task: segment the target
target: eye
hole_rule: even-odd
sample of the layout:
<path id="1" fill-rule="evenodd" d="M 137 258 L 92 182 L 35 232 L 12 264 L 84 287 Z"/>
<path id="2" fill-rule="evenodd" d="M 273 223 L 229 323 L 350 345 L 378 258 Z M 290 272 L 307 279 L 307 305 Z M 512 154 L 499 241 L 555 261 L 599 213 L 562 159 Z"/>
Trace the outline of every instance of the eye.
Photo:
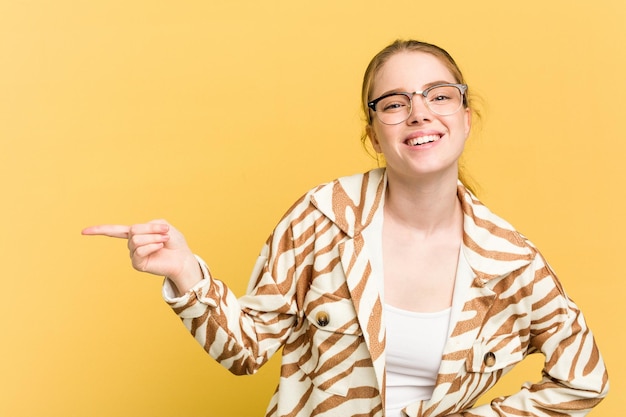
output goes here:
<path id="1" fill-rule="evenodd" d="M 409 101 L 407 97 L 398 93 L 397 95 L 393 95 L 383 98 L 378 104 L 380 111 L 392 113 L 401 111 L 409 106 Z"/>
<path id="2" fill-rule="evenodd" d="M 442 92 L 438 92 L 433 94 L 434 93 L 429 94 L 428 99 L 429 101 L 436 102 L 444 101 L 452 99 L 451 98 L 451 97 Z"/>
<path id="3" fill-rule="evenodd" d="M 427 103 L 438 106 L 436 107 L 441 109 L 441 106 L 447 106 L 456 107 L 461 100 L 461 93 L 456 87 L 452 86 L 436 86 L 431 89 L 427 90 L 426 97 Z"/>
<path id="4" fill-rule="evenodd" d="M 406 106 L 406 104 L 396 101 L 397 102 L 385 103 L 385 104 L 382 108 L 383 111 L 394 111 Z"/>

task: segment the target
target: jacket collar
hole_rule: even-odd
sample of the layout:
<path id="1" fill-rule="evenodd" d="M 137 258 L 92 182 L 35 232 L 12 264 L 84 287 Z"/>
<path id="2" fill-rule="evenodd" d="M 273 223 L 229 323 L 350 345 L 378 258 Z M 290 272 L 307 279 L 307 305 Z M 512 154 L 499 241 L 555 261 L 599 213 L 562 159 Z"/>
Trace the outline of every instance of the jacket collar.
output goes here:
<path id="1" fill-rule="evenodd" d="M 341 229 L 348 237 L 353 238 L 361 233 L 364 228 L 368 226 L 377 210 L 382 209 L 386 184 L 386 172 L 382 167 L 362 174 L 339 178 L 327 184 L 322 185 L 315 190 L 311 197 L 312 204 Z"/>
<path id="2" fill-rule="evenodd" d="M 474 196 L 460 181 L 457 192 L 464 215 L 463 253 L 468 263 L 478 279 L 478 284 L 482 285 L 492 278 L 502 276 L 531 262 L 535 254 L 534 249 L 509 223 L 493 213 Z M 341 178 L 317 188 L 312 194 L 311 201 L 315 206 L 350 238 L 357 236 L 369 225 L 376 212 L 383 209 L 387 178 L 385 168 L 379 168 L 365 173 Z"/>

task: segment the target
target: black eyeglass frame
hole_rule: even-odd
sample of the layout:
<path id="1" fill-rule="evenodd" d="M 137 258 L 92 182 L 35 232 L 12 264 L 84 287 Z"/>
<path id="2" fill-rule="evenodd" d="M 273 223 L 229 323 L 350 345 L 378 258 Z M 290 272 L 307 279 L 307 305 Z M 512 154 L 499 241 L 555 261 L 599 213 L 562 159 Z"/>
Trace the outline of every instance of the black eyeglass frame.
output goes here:
<path id="1" fill-rule="evenodd" d="M 453 83 L 445 83 L 433 85 L 421 91 L 409 92 L 393 92 L 385 94 L 367 103 L 368 108 L 375 112 L 376 112 L 376 106 L 381 100 L 394 95 L 405 95 L 409 100 L 411 107 L 407 115 L 407 118 L 394 124 L 398 124 L 407 120 L 412 109 L 412 104 L 413 96 L 417 95 L 421 95 L 424 101 L 427 97 L 428 93 L 432 90 L 439 87 L 446 87 L 448 86 L 455 87 L 460 91 L 462 98 L 460 108 L 467 105 L 466 93 L 468 88 L 467 84 Z M 454 114 L 458 109 L 451 113 L 447 114 L 442 114 L 438 113 L 429 106 L 425 100 L 426 107 L 434 113 L 440 115 L 447 115 Z"/>

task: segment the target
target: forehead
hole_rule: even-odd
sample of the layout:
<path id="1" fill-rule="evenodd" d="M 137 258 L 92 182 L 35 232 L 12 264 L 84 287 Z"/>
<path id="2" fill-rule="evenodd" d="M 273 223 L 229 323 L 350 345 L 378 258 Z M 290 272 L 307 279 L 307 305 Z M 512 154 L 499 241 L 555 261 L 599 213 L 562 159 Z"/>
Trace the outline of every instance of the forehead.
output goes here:
<path id="1" fill-rule="evenodd" d="M 391 90 L 398 89 L 409 91 L 423 90 L 424 86 L 435 81 L 441 81 L 455 83 L 456 80 L 452 73 L 440 58 L 428 53 L 420 52 L 400 52 L 390 57 L 380 69 L 375 76 L 372 90 L 375 96 Z"/>

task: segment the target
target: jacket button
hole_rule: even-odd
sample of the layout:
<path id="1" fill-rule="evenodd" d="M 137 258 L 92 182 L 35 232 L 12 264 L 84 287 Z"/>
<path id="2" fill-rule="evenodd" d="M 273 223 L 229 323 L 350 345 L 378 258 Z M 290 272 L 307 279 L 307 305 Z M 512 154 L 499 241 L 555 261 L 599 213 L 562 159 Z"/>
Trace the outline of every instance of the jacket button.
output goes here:
<path id="1" fill-rule="evenodd" d="M 494 366 L 496 363 L 496 357 L 494 353 L 493 352 L 489 352 L 485 354 L 483 360 L 485 366 L 490 367 Z"/>
<path id="2" fill-rule="evenodd" d="M 319 311 L 316 316 L 316 320 L 319 326 L 323 327 L 329 324 L 329 317 L 327 313 L 324 311 Z"/>

